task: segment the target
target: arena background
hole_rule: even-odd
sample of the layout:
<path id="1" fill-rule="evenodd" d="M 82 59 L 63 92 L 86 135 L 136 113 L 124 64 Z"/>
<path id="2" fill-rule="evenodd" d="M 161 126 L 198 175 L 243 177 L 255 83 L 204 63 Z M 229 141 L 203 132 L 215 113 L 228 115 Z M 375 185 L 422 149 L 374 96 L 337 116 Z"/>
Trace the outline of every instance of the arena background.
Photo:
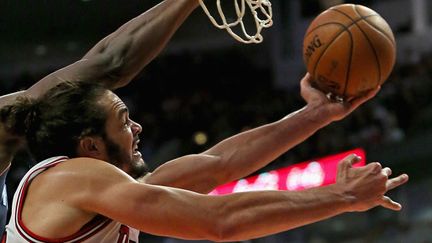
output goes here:
<path id="1" fill-rule="evenodd" d="M 301 57 L 302 37 L 310 21 L 329 4 L 344 1 L 292 0 L 273 0 L 275 25 L 264 33 L 265 41 L 258 45 L 244 45 L 235 41 L 224 32 L 213 27 L 201 9 L 197 9 L 181 28 L 163 53 L 143 70 L 131 85 L 118 91 L 131 109 L 133 118 L 142 124 L 141 150 L 147 163 L 153 168 L 168 160 L 185 154 L 200 152 L 229 135 L 278 119 L 304 105 L 299 95 L 299 80 L 305 72 Z M 366 150 L 368 161 L 379 161 L 394 169 L 394 173 L 407 172 L 411 179 L 408 184 L 390 194 L 405 207 L 399 214 L 380 208 L 364 213 L 345 214 L 326 221 L 272 236 L 245 242 L 307 242 L 314 243 L 339 242 L 432 242 L 432 182 L 431 178 L 432 136 L 432 2 L 425 0 L 366 0 L 348 2 L 364 4 L 376 10 L 389 22 L 397 38 L 398 56 L 395 69 L 377 97 L 367 103 L 346 119 L 322 129 L 309 139 L 282 156 L 261 171 L 267 171 L 310 159 L 360 147 Z M 0 95 L 28 87 L 45 75 L 80 58 L 91 46 L 125 22 L 148 9 L 159 1 L 126 0 L 41 0 L 23 1 L 3 0 L 0 4 Z M 24 150 L 16 159 L 8 178 L 8 187 L 10 199 L 20 178 L 32 163 Z M 142 242 L 178 243 L 183 241 L 142 234 Z M 204 135 L 206 140 L 196 143 L 196 134 Z"/>

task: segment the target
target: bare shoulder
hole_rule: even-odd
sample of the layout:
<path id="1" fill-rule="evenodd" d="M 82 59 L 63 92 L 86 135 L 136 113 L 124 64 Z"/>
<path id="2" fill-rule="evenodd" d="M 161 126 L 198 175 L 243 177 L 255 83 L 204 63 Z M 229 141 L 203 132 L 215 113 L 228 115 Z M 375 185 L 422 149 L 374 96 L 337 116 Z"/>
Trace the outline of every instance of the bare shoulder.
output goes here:
<path id="1" fill-rule="evenodd" d="M 92 158 L 81 157 L 79 158 L 68 159 L 67 161 L 63 162 L 44 173 L 46 175 L 47 179 L 56 181 L 59 180 L 65 183 L 72 181 L 73 182 L 94 182 L 101 181 L 108 184 L 108 181 L 135 181 L 134 179 L 118 168 L 105 161 L 100 160 Z"/>
<path id="2" fill-rule="evenodd" d="M 88 202 L 93 198 L 97 198 L 98 195 L 112 189 L 125 184 L 136 183 L 138 182 L 119 169 L 105 161 L 89 158 L 74 158 L 63 162 L 45 171 L 34 178 L 30 186 L 33 193 L 39 197 L 49 201 L 61 201 L 70 205 L 78 206 Z"/>

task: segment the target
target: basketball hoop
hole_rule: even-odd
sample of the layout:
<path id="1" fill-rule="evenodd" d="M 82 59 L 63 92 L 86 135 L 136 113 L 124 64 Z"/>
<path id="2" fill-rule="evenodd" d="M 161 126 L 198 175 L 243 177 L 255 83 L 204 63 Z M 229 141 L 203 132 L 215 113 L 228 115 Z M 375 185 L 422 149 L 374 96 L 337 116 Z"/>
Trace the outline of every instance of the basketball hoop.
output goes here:
<path id="1" fill-rule="evenodd" d="M 261 32 L 264 28 L 268 28 L 272 26 L 273 23 L 272 18 L 272 8 L 270 0 L 234 0 L 235 10 L 237 17 L 234 21 L 229 23 L 226 18 L 221 6 L 221 0 L 218 0 L 216 0 L 217 9 L 222 22 L 220 25 L 210 13 L 203 0 L 199 0 L 201 6 L 215 27 L 220 29 L 224 29 L 234 38 L 240 42 L 248 44 L 251 43 L 261 43 L 263 39 Z M 246 5 L 251 12 L 254 19 L 255 24 L 256 28 L 256 33 L 250 36 L 246 30 L 243 20 L 246 12 Z M 243 34 L 237 34 L 231 29 L 235 27 L 239 25 Z M 222 0 L 223 2 L 228 0 Z M 241 1 L 240 5 L 238 1 Z"/>

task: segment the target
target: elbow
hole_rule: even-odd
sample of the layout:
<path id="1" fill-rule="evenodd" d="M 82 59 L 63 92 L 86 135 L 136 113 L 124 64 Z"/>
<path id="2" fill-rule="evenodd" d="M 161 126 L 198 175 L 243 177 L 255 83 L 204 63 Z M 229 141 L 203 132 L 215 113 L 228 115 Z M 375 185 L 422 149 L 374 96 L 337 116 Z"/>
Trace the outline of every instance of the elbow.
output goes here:
<path id="1" fill-rule="evenodd" d="M 125 57 L 124 53 L 111 53 L 107 55 L 106 68 L 107 72 L 106 72 L 112 81 L 113 80 L 116 85 L 120 85 L 119 80 L 125 75 L 122 73 L 126 72 L 124 71 L 126 64 Z"/>
<path id="2" fill-rule="evenodd" d="M 134 73 L 133 70 L 129 70 L 131 65 L 132 61 L 128 55 L 130 51 L 131 45 L 132 40 L 125 40 L 120 46 L 108 47 L 105 48 L 99 53 L 103 60 L 101 63 L 103 69 L 109 82 L 108 85 L 110 89 L 116 89 L 127 85 L 130 80 L 130 75 Z"/>
<path id="3" fill-rule="evenodd" d="M 104 66 L 99 69 L 102 69 L 105 76 L 106 84 L 105 82 L 106 87 L 112 90 L 123 87 L 123 86 L 127 85 L 130 80 L 130 76 L 126 71 L 126 64 L 125 57 L 119 54 L 118 55 L 104 54 L 104 60 L 101 65 Z"/>

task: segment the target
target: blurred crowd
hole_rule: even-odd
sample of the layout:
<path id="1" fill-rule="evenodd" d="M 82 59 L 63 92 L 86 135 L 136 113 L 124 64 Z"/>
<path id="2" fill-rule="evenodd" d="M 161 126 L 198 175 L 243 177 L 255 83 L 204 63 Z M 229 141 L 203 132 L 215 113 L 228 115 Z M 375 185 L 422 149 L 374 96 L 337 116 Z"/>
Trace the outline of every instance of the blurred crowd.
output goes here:
<path id="1" fill-rule="evenodd" d="M 199 53 L 185 53 L 162 56 L 149 65 L 130 85 L 117 92 L 130 108 L 132 118 L 143 126 L 140 148 L 144 158 L 152 169 L 169 160 L 190 153 L 199 153 L 229 136 L 269 122 L 275 121 L 300 108 L 305 104 L 299 93 L 299 85 L 289 89 L 273 85 L 271 68 L 263 66 L 257 67 L 244 55 L 234 48 L 217 52 Z M 263 171 L 362 146 L 366 151 L 375 149 L 385 145 L 400 144 L 410 137 L 415 137 L 432 128 L 432 58 L 430 54 L 424 56 L 419 63 L 397 65 L 391 76 L 383 86 L 378 96 L 360 108 L 346 119 L 328 126 L 269 165 Z M 26 88 L 52 70 L 35 74 L 25 74 L 13 80 L 1 80 L 0 85 L 3 94 Z M 15 185 L 32 163 L 24 150 L 17 158 L 9 175 L 8 187 L 11 199 Z M 299 83 L 301 77 L 287 77 L 287 81 Z"/>

